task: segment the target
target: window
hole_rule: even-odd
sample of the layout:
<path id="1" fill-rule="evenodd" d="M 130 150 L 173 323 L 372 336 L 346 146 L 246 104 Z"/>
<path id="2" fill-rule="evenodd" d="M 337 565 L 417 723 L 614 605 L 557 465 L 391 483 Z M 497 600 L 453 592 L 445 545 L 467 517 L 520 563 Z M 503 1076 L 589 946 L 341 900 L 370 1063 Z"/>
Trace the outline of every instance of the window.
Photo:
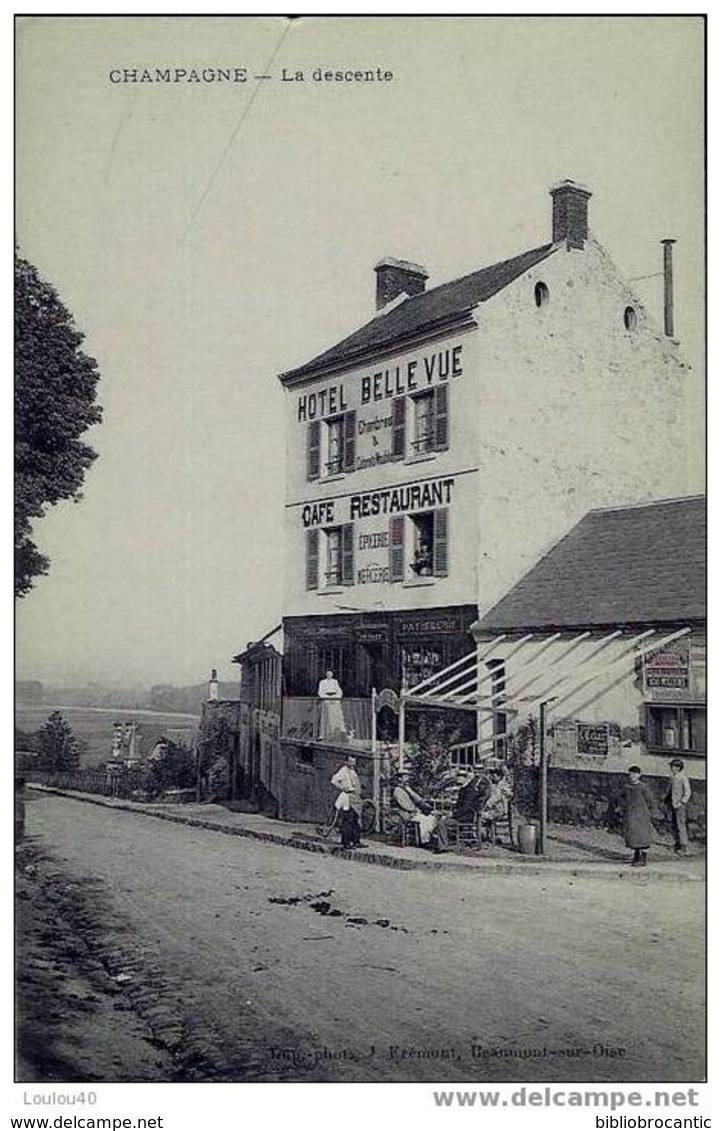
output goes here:
<path id="1" fill-rule="evenodd" d="M 331 589 L 354 583 L 354 540 L 353 523 L 323 530 L 315 529 L 306 532 L 306 590 Z"/>
<path id="2" fill-rule="evenodd" d="M 433 643 L 429 644 L 419 642 L 419 643 L 403 645 L 401 653 L 403 680 L 404 686 L 409 688 L 417 685 L 442 671 L 444 664 L 444 650 L 442 645 Z"/>
<path id="3" fill-rule="evenodd" d="M 433 452 L 435 444 L 435 420 L 434 416 L 435 400 L 434 392 L 430 391 L 412 398 L 414 417 L 413 439 L 411 443 L 413 454 L 418 455 Z"/>
<path id="4" fill-rule="evenodd" d="M 506 682 L 506 666 L 504 661 L 494 659 L 487 662 L 491 677 L 491 688 L 493 715 L 494 755 L 498 758 L 504 758 L 506 750 L 507 716 L 503 708 L 505 700 Z"/>
<path id="5" fill-rule="evenodd" d="M 449 405 L 448 384 L 443 384 L 408 398 L 398 397 L 392 401 L 392 455 L 395 460 L 422 456 L 447 449 L 449 445 Z M 410 430 L 410 439 L 407 443 L 406 430 Z M 411 402 L 407 411 L 406 401 Z M 406 419 L 410 411 L 410 420 Z"/>
<path id="6" fill-rule="evenodd" d="M 326 531 L 326 563 L 325 582 L 327 587 L 340 586 L 342 578 L 342 546 L 341 542 L 342 534 L 341 527 Z"/>
<path id="7" fill-rule="evenodd" d="M 413 574 L 418 577 L 433 577 L 434 512 L 414 516 L 410 521 L 413 540 L 410 567 Z"/>
<path id="8" fill-rule="evenodd" d="M 661 751 L 665 753 L 680 753 L 702 755 L 706 755 L 706 707 L 694 707 L 665 705 L 647 705 L 647 727 L 646 744 L 649 751 Z"/>
<path id="9" fill-rule="evenodd" d="M 394 516 L 390 521 L 390 580 L 408 582 L 419 579 L 448 576 L 448 509 L 443 509 L 410 516 Z"/>
<path id="10" fill-rule="evenodd" d="M 313 421 L 308 425 L 307 436 L 307 477 L 309 481 L 323 477 L 332 476 L 355 470 L 356 411 L 350 411 L 325 421 Z"/>
<path id="11" fill-rule="evenodd" d="M 326 475 L 335 475 L 341 473 L 343 466 L 343 443 L 344 437 L 342 416 L 327 422 L 327 459 L 325 465 Z"/>

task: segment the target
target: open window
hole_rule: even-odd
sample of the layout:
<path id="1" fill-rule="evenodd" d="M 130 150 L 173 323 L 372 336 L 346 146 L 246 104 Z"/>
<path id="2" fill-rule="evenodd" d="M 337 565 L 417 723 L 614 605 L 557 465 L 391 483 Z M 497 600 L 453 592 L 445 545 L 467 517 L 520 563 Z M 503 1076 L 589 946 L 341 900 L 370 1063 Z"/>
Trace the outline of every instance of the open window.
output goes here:
<path id="1" fill-rule="evenodd" d="M 406 583 L 447 576 L 448 572 L 448 508 L 405 516 L 394 516 L 390 523 L 390 581 L 402 581 Z"/>

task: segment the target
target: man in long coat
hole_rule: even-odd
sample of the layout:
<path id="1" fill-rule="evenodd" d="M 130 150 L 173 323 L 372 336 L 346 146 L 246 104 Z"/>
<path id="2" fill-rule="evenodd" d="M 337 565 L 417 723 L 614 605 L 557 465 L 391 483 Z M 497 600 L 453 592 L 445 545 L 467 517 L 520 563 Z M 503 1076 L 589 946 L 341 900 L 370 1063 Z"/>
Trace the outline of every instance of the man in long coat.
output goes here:
<path id="1" fill-rule="evenodd" d="M 624 786 L 622 795 L 623 817 L 623 833 L 626 845 L 634 850 L 632 866 L 647 866 L 647 854 L 654 832 L 651 820 L 652 799 L 647 787 L 641 780 L 641 768 L 634 765 L 629 768 L 627 781 Z"/>

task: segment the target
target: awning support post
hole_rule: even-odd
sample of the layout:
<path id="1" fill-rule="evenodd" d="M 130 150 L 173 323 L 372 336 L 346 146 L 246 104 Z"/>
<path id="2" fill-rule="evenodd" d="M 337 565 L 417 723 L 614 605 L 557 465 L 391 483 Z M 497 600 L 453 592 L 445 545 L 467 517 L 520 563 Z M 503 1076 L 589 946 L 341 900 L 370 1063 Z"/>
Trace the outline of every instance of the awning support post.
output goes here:
<path id="1" fill-rule="evenodd" d="M 375 811 L 374 830 L 377 834 L 380 830 L 381 824 L 380 801 L 380 770 L 379 755 L 377 747 L 377 713 L 376 700 L 377 694 L 374 686 L 372 689 L 372 727 L 371 744 L 373 771 L 373 800 Z"/>
<path id="2" fill-rule="evenodd" d="M 541 855 L 545 855 L 547 850 L 548 800 L 548 747 L 546 739 L 547 709 L 553 699 L 541 701 L 539 712 L 539 780 L 539 851 Z"/>

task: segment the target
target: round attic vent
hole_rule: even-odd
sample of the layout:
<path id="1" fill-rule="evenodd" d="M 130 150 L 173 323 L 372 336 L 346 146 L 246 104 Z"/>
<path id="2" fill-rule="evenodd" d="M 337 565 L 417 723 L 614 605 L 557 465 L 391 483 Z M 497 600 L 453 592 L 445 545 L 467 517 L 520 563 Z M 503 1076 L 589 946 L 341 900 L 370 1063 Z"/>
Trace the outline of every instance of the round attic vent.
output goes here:
<path id="1" fill-rule="evenodd" d="M 625 328 L 630 331 L 637 329 L 638 319 L 636 310 L 631 306 L 626 306 L 623 317 Z"/>
<path id="2" fill-rule="evenodd" d="M 540 308 L 548 304 L 549 298 L 549 290 L 547 285 L 543 282 L 539 282 L 535 285 L 534 292 L 535 303 L 538 308 Z"/>

